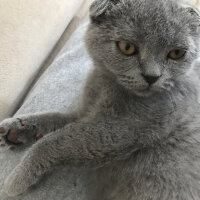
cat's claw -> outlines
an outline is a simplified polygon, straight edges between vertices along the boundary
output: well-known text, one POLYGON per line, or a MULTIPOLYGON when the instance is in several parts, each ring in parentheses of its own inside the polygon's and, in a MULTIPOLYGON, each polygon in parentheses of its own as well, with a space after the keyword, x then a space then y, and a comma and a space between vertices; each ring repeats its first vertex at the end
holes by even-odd
POLYGON ((43 137, 44 135, 40 132, 39 131, 36 135, 36 138, 37 140, 43 137))

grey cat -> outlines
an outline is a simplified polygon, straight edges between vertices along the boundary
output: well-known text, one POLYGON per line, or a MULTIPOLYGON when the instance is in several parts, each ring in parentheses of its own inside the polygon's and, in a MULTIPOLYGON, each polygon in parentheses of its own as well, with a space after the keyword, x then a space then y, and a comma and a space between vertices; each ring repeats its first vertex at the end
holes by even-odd
MULTIPOLYGON (((196 61, 199 56, 200 28, 200 18, 199 11, 184 1, 167 0, 95 0, 91 6, 90 11, 91 22, 87 31, 86 40, 88 50, 93 60, 94 68, 90 75, 85 89, 82 108, 70 117, 59 113, 52 113, 24 116, 19 119, 11 118, 4 121, 0 124, 1 140, 18 144, 24 139, 24 130, 33 129, 46 135, 34 144, 28 151, 20 163, 6 179, 4 187, 6 193, 10 196, 15 196, 24 192, 39 180, 43 174, 49 170, 52 166, 62 161, 87 163, 94 160, 94 166, 99 166, 96 171, 99 178, 91 193, 90 199, 95 200, 200 200, 200 119, 199 92, 199 65, 196 61)), ((35 134, 34 130, 32 136, 40 138, 42 134, 35 134)))

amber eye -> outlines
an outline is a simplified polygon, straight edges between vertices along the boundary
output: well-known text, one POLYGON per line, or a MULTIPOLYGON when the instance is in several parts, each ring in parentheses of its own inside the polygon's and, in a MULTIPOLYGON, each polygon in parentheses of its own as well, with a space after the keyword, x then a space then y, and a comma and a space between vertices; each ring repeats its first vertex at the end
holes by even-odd
POLYGON ((177 49, 170 51, 168 55, 168 57, 174 60, 180 59, 180 58, 184 57, 184 56, 186 52, 185 50, 180 49, 177 49))
POLYGON ((122 53, 128 56, 130 56, 136 53, 136 49, 135 45, 125 41, 121 41, 117 43, 119 48, 122 53))

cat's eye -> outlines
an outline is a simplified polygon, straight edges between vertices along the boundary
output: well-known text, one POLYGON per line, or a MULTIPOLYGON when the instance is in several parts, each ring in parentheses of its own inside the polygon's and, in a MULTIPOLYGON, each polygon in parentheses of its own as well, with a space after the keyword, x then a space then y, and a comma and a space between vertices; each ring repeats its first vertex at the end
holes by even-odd
POLYGON ((135 45, 126 41, 121 41, 117 42, 118 47, 122 53, 128 56, 134 55, 136 52, 137 51, 135 45))
POLYGON ((179 59, 185 56, 186 52, 185 50, 181 49, 177 49, 170 51, 168 55, 169 58, 175 60, 179 59))

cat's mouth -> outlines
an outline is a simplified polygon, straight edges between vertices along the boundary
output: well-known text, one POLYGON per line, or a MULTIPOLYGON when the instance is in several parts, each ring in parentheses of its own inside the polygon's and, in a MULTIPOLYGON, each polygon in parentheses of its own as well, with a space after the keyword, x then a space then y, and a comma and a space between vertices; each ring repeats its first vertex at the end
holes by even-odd
POLYGON ((153 95, 153 94, 165 91, 170 91, 174 86, 173 82, 165 82, 165 83, 161 85, 163 86, 158 85, 160 86, 156 85, 150 85, 145 88, 141 89, 138 89, 134 90, 134 93, 139 96, 147 97, 153 95))
POLYGON ((144 89, 136 90, 134 92, 136 95, 146 97, 150 96, 157 91, 153 90, 151 86, 148 86, 148 87, 144 89))

